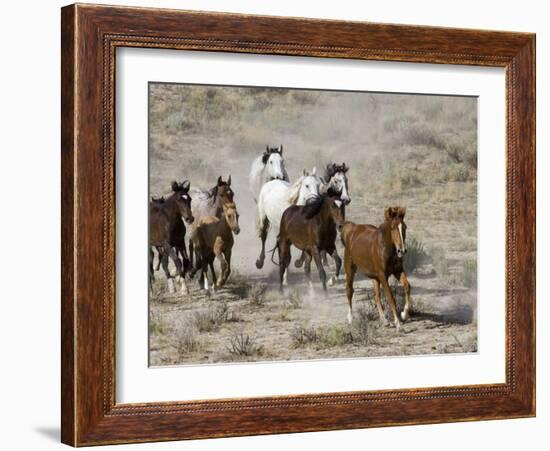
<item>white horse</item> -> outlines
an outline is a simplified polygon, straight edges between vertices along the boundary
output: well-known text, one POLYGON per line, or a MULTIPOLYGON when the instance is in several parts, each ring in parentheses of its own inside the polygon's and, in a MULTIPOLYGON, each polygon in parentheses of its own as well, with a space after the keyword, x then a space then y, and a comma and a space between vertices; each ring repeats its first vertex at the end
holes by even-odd
POLYGON ((275 147, 271 148, 267 145, 265 152, 253 161, 249 175, 249 186, 256 203, 262 186, 267 182, 271 180, 283 180, 288 182, 289 178, 285 168, 282 154, 283 152, 283 147, 282 144, 279 148, 275 147))
MULTIPOLYGON (((260 255, 256 262, 256 266, 259 270, 263 267, 265 256, 265 243, 270 228, 273 228, 275 235, 278 235, 282 215, 287 208, 292 205, 305 205, 308 200, 316 198, 320 195, 320 181, 316 174, 316 168, 313 168, 311 174, 304 170, 303 175, 292 185, 288 182, 281 180, 273 180, 264 184, 258 196, 257 219, 256 223, 258 235, 262 242, 262 247, 260 255)), ((284 277, 284 283, 286 286, 286 271, 284 277)))

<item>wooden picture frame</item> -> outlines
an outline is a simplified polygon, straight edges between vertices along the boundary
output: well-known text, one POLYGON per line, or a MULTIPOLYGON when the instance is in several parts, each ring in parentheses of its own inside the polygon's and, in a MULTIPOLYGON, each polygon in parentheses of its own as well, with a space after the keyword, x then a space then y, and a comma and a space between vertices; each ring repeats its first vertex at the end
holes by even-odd
POLYGON ((61 441, 74 446, 234 436, 525 417, 535 416, 535 34, 319 20, 87 5, 74 5, 62 8, 62 318, 61 369, 62 398, 61 441), (135 404, 117 404, 115 398, 115 133, 115 50, 119 47, 138 47, 375 60, 502 67, 506 69, 506 378, 505 384, 459 386, 342 393, 321 393, 312 395, 135 404))

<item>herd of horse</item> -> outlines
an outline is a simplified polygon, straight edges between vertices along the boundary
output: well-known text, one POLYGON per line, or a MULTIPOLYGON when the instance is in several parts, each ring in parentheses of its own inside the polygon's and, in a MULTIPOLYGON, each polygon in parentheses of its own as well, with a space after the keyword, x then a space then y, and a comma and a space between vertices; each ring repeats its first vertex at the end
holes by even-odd
MULTIPOLYGON (((275 147, 268 146, 252 163, 249 176, 249 188, 256 204, 256 230, 262 246, 256 264, 257 269, 263 269, 266 256, 265 244, 270 230, 276 237, 276 246, 270 251, 272 262, 279 266, 279 280, 281 292, 288 283, 287 277, 292 245, 302 253, 295 262, 297 269, 303 266, 307 282, 312 288, 311 263, 315 262, 324 292, 339 279, 342 263, 336 247, 338 232, 344 248, 344 267, 348 305, 348 323, 352 322, 353 279, 358 271, 373 281, 375 301, 381 320, 387 322, 380 297, 381 285, 392 313, 394 326, 399 329, 401 322, 408 320, 411 310, 410 286, 403 268, 403 258, 407 251, 406 240, 405 207, 389 207, 385 209, 383 222, 377 227, 369 224, 356 224, 345 219, 345 211, 350 202, 346 164, 329 163, 321 175, 314 169, 305 171, 292 184, 285 168, 282 145, 275 147), (405 304, 399 318, 395 300, 387 280, 393 275, 404 286, 405 304), (335 264, 335 274, 326 280, 327 255, 331 256, 335 264)), ((234 238, 240 231, 239 216, 231 184, 231 175, 224 181, 220 175, 213 187, 205 190, 190 186, 190 181, 172 182, 170 196, 150 199, 150 240, 149 259, 150 287, 152 291, 155 270, 163 269, 170 293, 176 292, 175 282, 180 283, 182 293, 189 293, 186 278, 191 279, 199 272, 199 285, 201 290, 210 290, 208 273, 210 269, 214 290, 223 287, 231 272, 231 259, 234 238), (169 260, 173 260, 176 270, 175 277, 169 271, 169 260), (220 268, 217 276, 214 263, 217 258, 220 268), (154 249, 158 255, 158 264, 154 266, 154 249)))

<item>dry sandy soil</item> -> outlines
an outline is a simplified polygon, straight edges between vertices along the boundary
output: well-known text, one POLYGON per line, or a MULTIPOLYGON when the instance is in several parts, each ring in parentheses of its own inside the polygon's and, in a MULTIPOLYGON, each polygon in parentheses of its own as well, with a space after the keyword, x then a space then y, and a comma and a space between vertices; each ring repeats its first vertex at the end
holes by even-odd
MULTIPOLYGON (((433 98, 421 104, 418 96, 366 96, 360 99, 332 94, 326 98, 312 93, 302 97, 286 92, 272 94, 262 89, 252 95, 235 89, 227 94, 217 90, 160 84, 151 88, 150 195, 166 194, 171 180, 190 179, 193 185, 209 189, 219 175, 231 174, 240 216, 241 234, 235 237, 231 277, 224 288, 207 293, 200 290, 195 279, 188 282, 190 295, 169 294, 162 271, 157 272, 149 311, 150 357, 151 366, 242 361, 316 359, 476 352, 477 348, 477 238, 477 164, 467 166, 465 151, 475 145, 475 103, 468 99, 433 98), (278 290, 278 268, 267 259, 262 271, 253 265, 261 246, 255 231, 255 205, 248 188, 247 174, 252 160, 268 144, 285 146, 285 160, 292 181, 304 167, 345 160, 350 167, 349 177, 352 202, 346 210, 347 219, 358 222, 381 224, 386 205, 407 205, 408 246, 418 249, 419 256, 410 275, 414 313, 400 331, 381 325, 374 305, 371 281, 356 277, 352 328, 346 322, 347 304, 344 281, 330 288, 325 298, 313 266, 315 289, 312 293, 304 283, 303 270, 290 267, 289 284, 282 296, 278 290), (216 115, 201 110, 203 104, 215 100, 223 107, 216 115), (363 121, 370 125, 361 129, 357 124, 363 121)), ((403 291, 393 279, 392 286, 400 307, 403 302, 403 291)), ((270 250, 274 243, 272 236, 265 247, 270 250)), ((335 270, 330 261, 329 276, 335 270)), ((294 248, 293 260, 299 255, 294 248)))

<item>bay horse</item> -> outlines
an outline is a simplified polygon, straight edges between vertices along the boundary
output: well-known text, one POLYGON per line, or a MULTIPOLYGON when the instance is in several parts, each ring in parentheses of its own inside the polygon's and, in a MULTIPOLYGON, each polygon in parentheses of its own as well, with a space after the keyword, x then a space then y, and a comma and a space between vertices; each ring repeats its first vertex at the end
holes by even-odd
POLYGON ((256 203, 262 186, 267 182, 271 180, 278 180, 289 181, 289 177, 284 165, 283 152, 283 146, 281 143, 280 147, 274 147, 266 146, 266 150, 262 154, 255 158, 251 166, 249 177, 249 187, 256 203))
MULTIPOLYGON (((327 193, 329 190, 337 194, 342 203, 344 209, 351 201, 348 185, 347 173, 349 168, 344 162, 340 165, 333 163, 327 164, 324 173, 320 178, 321 184, 320 193, 327 193)), ((295 267, 299 268, 303 265, 306 256, 303 251, 299 259, 295 261, 295 267)), ((334 275, 328 280, 328 285, 331 286, 338 281, 338 275, 334 275)), ((321 252, 322 260, 324 266, 328 264, 326 256, 326 252, 321 252)))
MULTIPOLYGON (((256 263, 257 269, 262 269, 265 259, 265 243, 270 229, 273 228, 276 237, 278 235, 280 222, 283 214, 286 209, 292 205, 305 205, 307 201, 317 198, 320 194, 320 181, 316 173, 316 167, 310 173, 304 170, 302 176, 295 182, 291 185, 289 182, 281 180, 273 180, 264 184, 260 192, 257 208, 256 227, 258 235, 261 241, 261 251, 256 263)), ((285 275, 285 285, 286 283, 286 273, 285 275)))
MULTIPOLYGON (((193 198, 192 212, 195 220, 190 229, 189 236, 189 255, 191 267, 194 267, 194 256, 195 234, 195 230, 197 226, 203 218, 212 217, 222 218, 223 210, 223 206, 234 202, 234 193, 231 187, 231 175, 229 175, 226 182, 219 176, 214 187, 208 190, 196 188, 192 188, 190 192, 193 198)), ((213 265, 210 265, 214 280, 216 278, 213 265)))
POLYGON ((406 231, 407 227, 404 221, 406 207, 390 207, 385 210, 383 223, 377 227, 366 224, 356 224, 352 222, 346 222, 342 228, 341 235, 345 247, 344 264, 346 275, 346 287, 348 303, 348 323, 352 323, 352 311, 353 283, 356 272, 359 271, 369 278, 373 280, 375 300, 381 321, 387 322, 380 298, 380 284, 383 287, 387 301, 392 311, 395 326, 398 331, 400 324, 395 301, 388 282, 389 276, 394 275, 404 287, 405 297, 405 304, 404 309, 401 313, 401 320, 406 321, 409 317, 409 313, 411 309, 410 286, 403 268, 403 257, 407 253, 406 240, 406 231))
POLYGON ((335 193, 329 192, 308 202, 303 206, 294 205, 286 209, 281 219, 279 236, 276 248, 279 252, 280 289, 283 290, 283 279, 291 259, 290 246, 293 245, 304 252, 306 256, 304 269, 310 288, 312 287, 311 274, 311 259, 315 261, 324 291, 326 292, 326 274, 321 259, 321 252, 325 251, 335 258, 337 275, 341 266, 341 260, 335 251, 335 244, 338 228, 344 223, 345 217, 341 202, 335 193))
POLYGON ((201 287, 208 291, 208 277, 207 273, 208 265, 213 266, 213 262, 216 257, 219 261, 221 270, 219 279, 215 279, 215 274, 213 271, 213 283, 217 289, 222 287, 229 277, 231 270, 231 259, 232 249, 234 242, 233 234, 237 235, 240 231, 238 220, 239 216, 236 207, 234 203, 223 204, 223 214, 220 218, 213 216, 202 218, 199 222, 196 228, 196 239, 198 254, 196 267, 193 272, 201 270, 201 274, 200 279, 201 287))
POLYGON ((189 194, 190 182, 186 181, 180 183, 173 181, 172 186, 173 194, 166 199, 160 200, 153 199, 150 204, 150 263, 150 288, 154 277, 152 247, 159 249, 159 258, 166 276, 169 290, 172 294, 175 290, 173 281, 167 265, 170 256, 176 266, 176 274, 180 278, 182 285, 181 289, 183 293, 189 293, 185 281, 185 272, 189 262, 185 244, 186 227, 184 223, 191 224, 194 220, 191 209, 191 198, 189 194), (183 262, 178 258, 182 256, 183 262))

